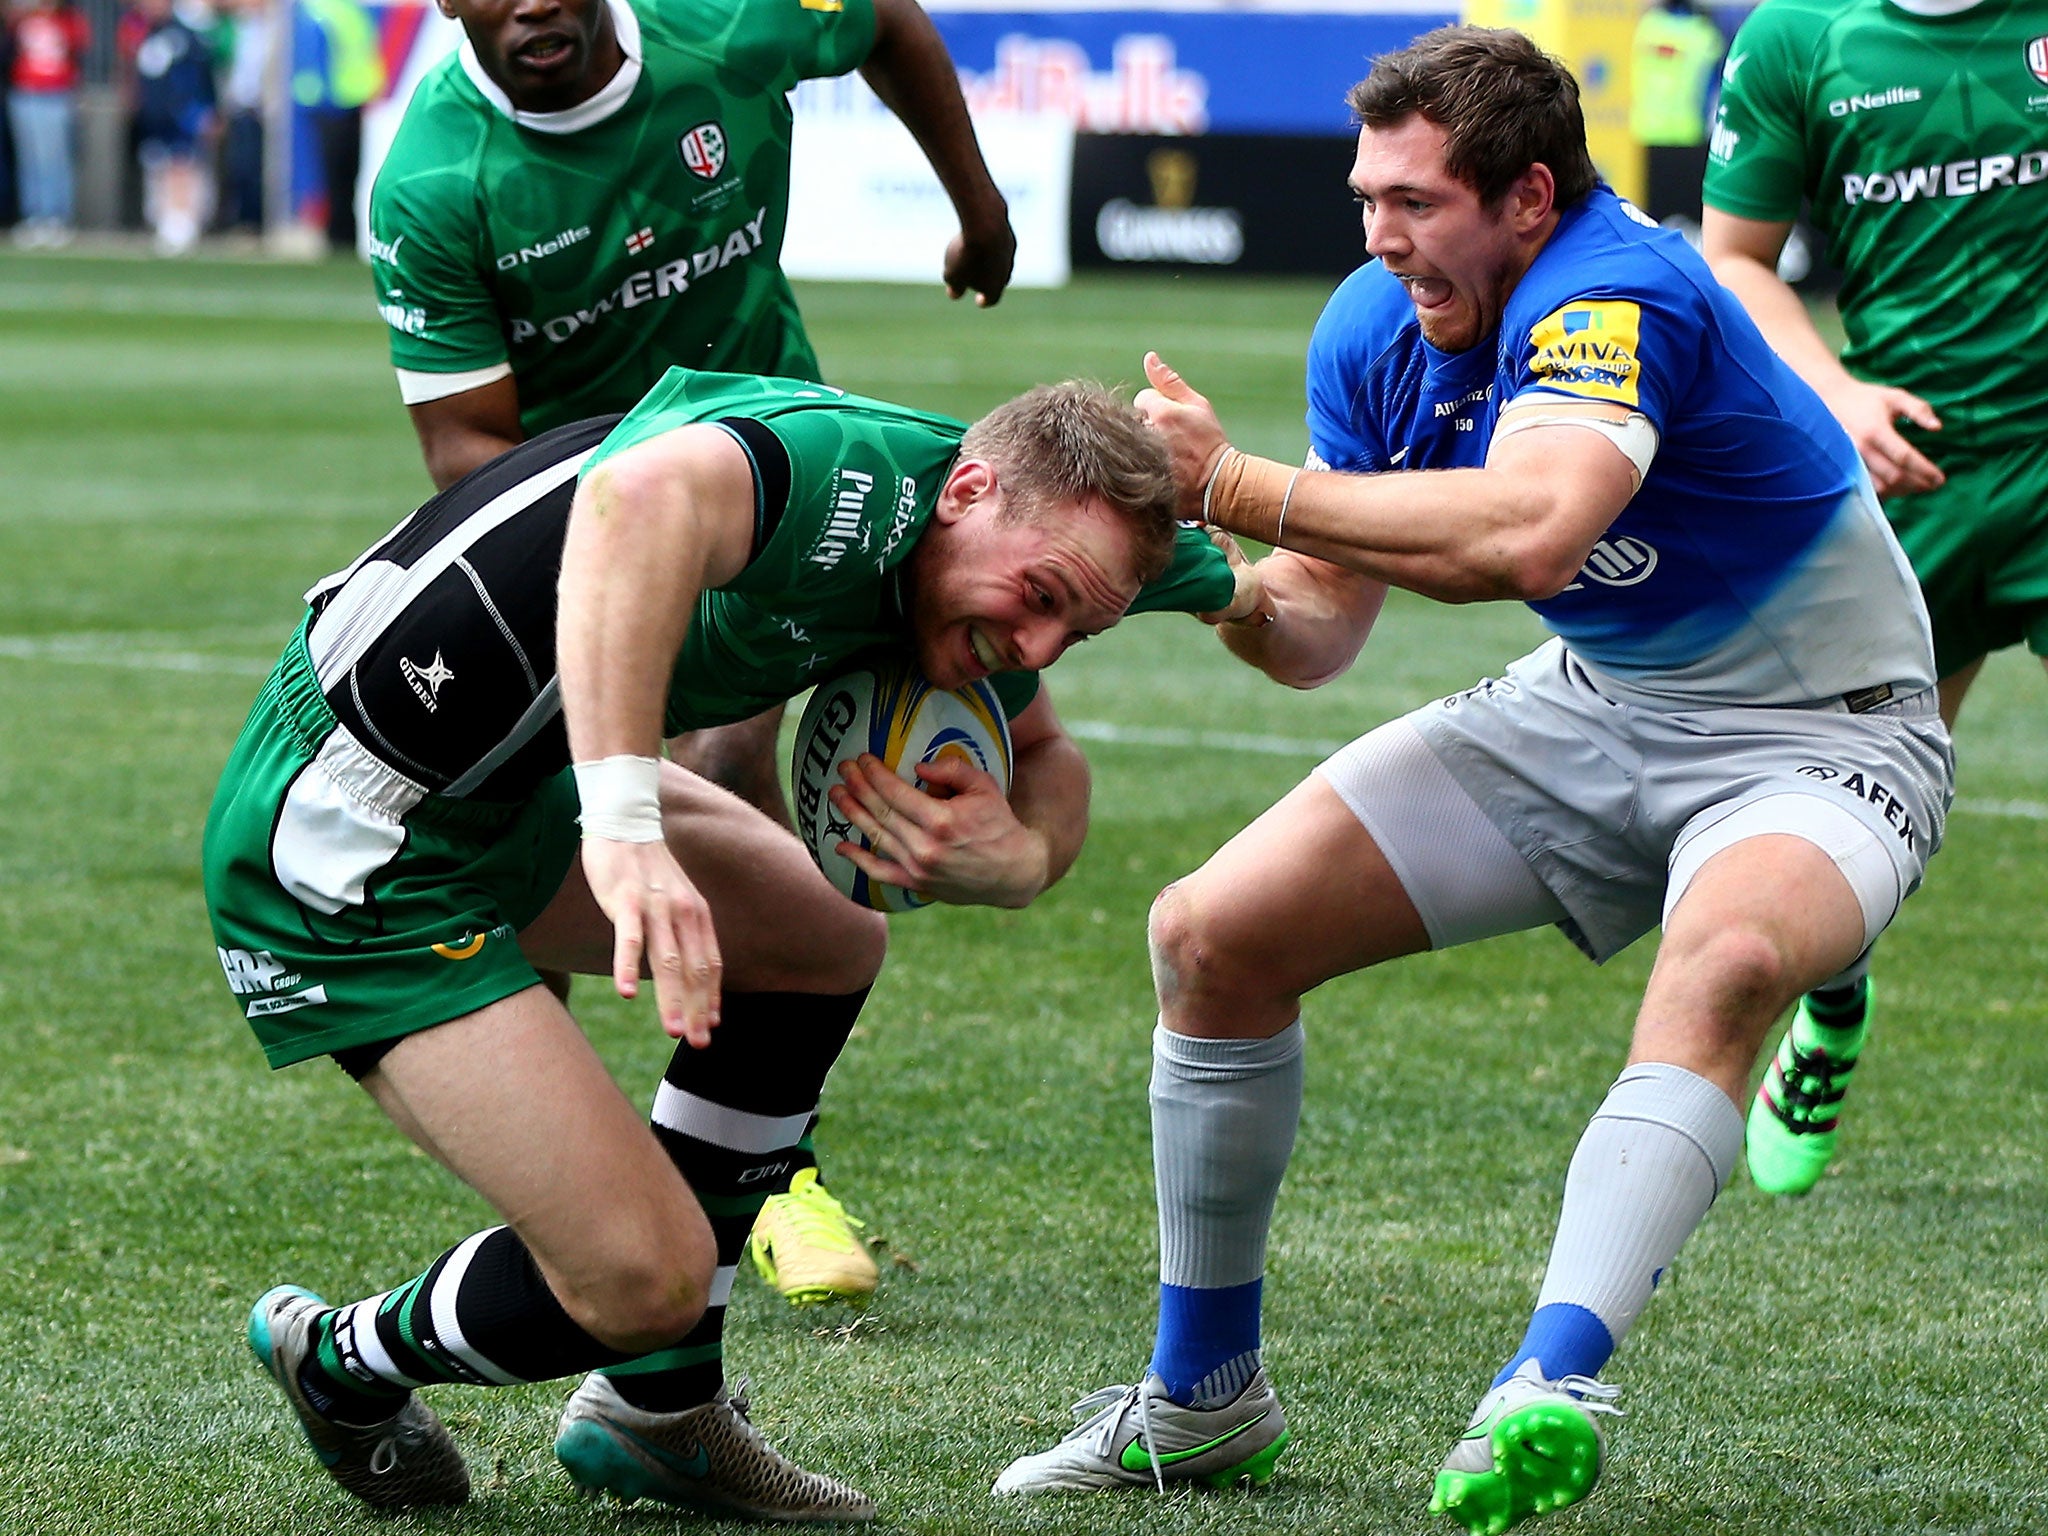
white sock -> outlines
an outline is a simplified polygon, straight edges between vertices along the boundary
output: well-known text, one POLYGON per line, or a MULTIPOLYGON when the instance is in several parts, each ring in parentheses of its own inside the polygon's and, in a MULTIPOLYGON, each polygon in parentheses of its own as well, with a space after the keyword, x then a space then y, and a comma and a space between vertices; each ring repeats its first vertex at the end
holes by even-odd
POLYGON ((1290 1156, 1299 1121, 1303 1088, 1303 1031, 1299 1020, 1270 1039, 1204 1039, 1172 1033, 1162 1024, 1154 1033, 1154 1069, 1150 1088, 1156 1184, 1159 1205, 1162 1283, 1217 1289, 1249 1283, 1263 1274, 1267 1236, 1277 1191, 1290 1156))
POLYGON ((1706 1213, 1733 1170, 1745 1136, 1743 1117, 1719 1087, 1675 1064, 1643 1063, 1625 1069, 1588 1125, 1571 1162, 1554 1243, 1537 1307, 1561 1302, 1585 1308, 1600 1318, 1617 1346, 1647 1302, 1659 1277, 1706 1213))

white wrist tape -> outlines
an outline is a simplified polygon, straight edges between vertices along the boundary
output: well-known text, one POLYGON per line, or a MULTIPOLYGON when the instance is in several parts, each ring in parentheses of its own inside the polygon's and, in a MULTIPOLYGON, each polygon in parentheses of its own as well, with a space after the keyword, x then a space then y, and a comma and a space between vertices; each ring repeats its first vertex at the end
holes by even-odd
POLYGON ((640 843, 660 841, 663 837, 659 797, 659 759, 634 755, 617 755, 573 765, 581 808, 580 822, 583 838, 640 843))

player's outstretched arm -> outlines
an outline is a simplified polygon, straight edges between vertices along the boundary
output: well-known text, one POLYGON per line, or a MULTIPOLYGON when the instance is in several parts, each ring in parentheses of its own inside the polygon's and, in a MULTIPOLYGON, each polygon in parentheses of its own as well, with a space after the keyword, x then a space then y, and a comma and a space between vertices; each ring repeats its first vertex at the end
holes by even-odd
POLYGON ((1573 579, 1596 541, 1633 497, 1639 474, 1622 450, 1596 433, 1576 427, 1539 427, 1496 441, 1485 468, 1358 474, 1300 469, 1247 455, 1229 445, 1208 402, 1153 353, 1144 362, 1152 387, 1139 393, 1134 404, 1168 438, 1184 514, 1442 601, 1533 600, 1556 594, 1573 579))
POLYGON ((1244 620, 1219 622, 1215 631, 1233 654, 1285 686, 1306 689, 1320 686, 1345 672, 1357 657, 1384 603, 1387 584, 1315 557, 1281 549, 1256 563, 1265 607, 1244 620))
POLYGON ((1023 908, 1068 872, 1086 836, 1091 776, 1084 756, 1059 724, 1042 685, 1033 702, 1010 723, 1014 764, 1010 794, 1005 798, 997 779, 959 760, 945 759, 916 767, 921 789, 912 787, 872 756, 863 756, 841 769, 846 782, 829 790, 835 808, 868 840, 873 852, 847 841, 837 849, 872 879, 923 892, 950 904, 1023 908))
POLYGON ((656 436, 595 466, 577 488, 564 547, 556 628, 562 707, 582 804, 583 864, 592 893, 614 928, 614 983, 621 996, 636 996, 643 959, 654 978, 658 1012, 666 1031, 702 1046, 717 1018, 720 956, 708 906, 663 841, 658 784, 665 691, 698 594, 739 574, 751 551, 754 487, 745 451, 716 427, 689 426, 656 436))
POLYGON ((509 374, 481 387, 408 406, 427 469, 437 490, 445 490, 469 472, 524 441, 516 381, 509 374))
POLYGON ((1904 494, 1935 489, 1946 479, 1941 470, 1897 431, 1896 422, 1903 417, 1931 431, 1940 429, 1939 417, 1925 401, 1907 390, 1860 381, 1848 373, 1816 328, 1802 299, 1777 275, 1776 264, 1792 225, 1788 222, 1747 219, 1709 207, 1703 213, 1701 249, 1716 277, 1738 298, 1774 350, 1822 399, 1853 440, 1880 495, 1904 494))
POLYGON ((876 0, 877 37, 861 74, 917 140, 956 210, 961 231, 948 246, 942 275, 950 298, 956 299, 973 289, 982 308, 998 302, 1011 279, 1017 245, 1005 202, 985 164, 960 88, 956 69, 937 30, 916 0, 876 0))

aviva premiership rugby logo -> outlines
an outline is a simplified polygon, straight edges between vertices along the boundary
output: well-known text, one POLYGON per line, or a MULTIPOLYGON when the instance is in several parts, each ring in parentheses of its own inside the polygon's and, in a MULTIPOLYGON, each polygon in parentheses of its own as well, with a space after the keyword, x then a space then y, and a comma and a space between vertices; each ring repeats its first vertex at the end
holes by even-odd
POLYGON ((678 137, 677 147, 682 163, 695 175, 707 181, 715 180, 724 168, 727 157, 727 142, 719 123, 707 120, 678 137))
POLYGON ((1530 368, 1540 386, 1567 394, 1631 405, 1638 404, 1640 307, 1631 301, 1579 300, 1551 314, 1532 329, 1530 368))
POLYGON ((2044 85, 2048 85, 2048 34, 2033 39, 2025 45, 2025 62, 2031 74, 2044 85))

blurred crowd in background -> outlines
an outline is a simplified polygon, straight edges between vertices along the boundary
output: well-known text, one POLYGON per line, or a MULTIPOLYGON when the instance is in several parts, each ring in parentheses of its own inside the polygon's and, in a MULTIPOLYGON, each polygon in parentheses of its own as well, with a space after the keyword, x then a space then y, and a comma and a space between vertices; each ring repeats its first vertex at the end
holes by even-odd
MULTIPOLYGON (((382 90, 386 79, 372 24, 358 0, 9 0, 0 44, 0 219, 17 245, 34 249, 66 245, 77 228, 146 228, 160 254, 182 255, 209 232, 257 238, 266 230, 266 209, 281 197, 279 167, 265 156, 277 103, 288 100, 313 117, 324 184, 353 189, 360 150, 361 108, 382 90)), ((324 239, 336 250, 355 248, 354 198, 324 198, 324 239)))
MULTIPOLYGON (((1029 181, 1027 160, 1060 159, 1041 185, 1061 206, 1045 281, 1065 281, 1070 238, 1075 265, 1224 265, 1239 270, 1342 274, 1361 259, 1354 212, 1338 193, 1352 134, 1341 96, 1369 56, 1460 15, 1497 24, 1481 0, 1443 0, 1442 15, 1409 0, 1184 0, 1163 10, 1036 0, 926 0, 957 62, 992 162, 1029 181), (1074 137, 1006 153, 998 120, 1020 115, 1070 119, 1074 137), (1314 210, 1328 227, 1305 228, 1304 210, 1314 210)), ((419 72, 459 35, 423 0, 0 0, 7 23, 0 40, 0 224, 22 248, 63 247, 79 232, 146 231, 159 254, 184 255, 204 237, 302 256, 359 249, 359 196, 419 72)), ((1619 188, 1661 219, 1694 233, 1719 64, 1746 0, 1644 0, 1623 10, 1562 0, 1548 46, 1573 61, 1583 78, 1596 159, 1619 188)), ((826 167, 828 189, 859 173, 889 183, 896 173, 875 161, 875 141, 850 134, 862 110, 887 116, 857 83, 811 82, 819 97, 797 96, 797 121, 849 111, 815 142, 839 140, 853 163, 826 167)), ((896 276, 851 265, 836 232, 814 263, 795 225, 784 263, 797 276, 896 276)), ((892 204, 833 215, 856 228, 901 229, 907 209, 892 204)), ((1809 265, 1802 233, 1789 252, 1795 281, 1809 265)), ((1004 182, 1015 211, 1032 200, 1030 187, 1004 182)))

